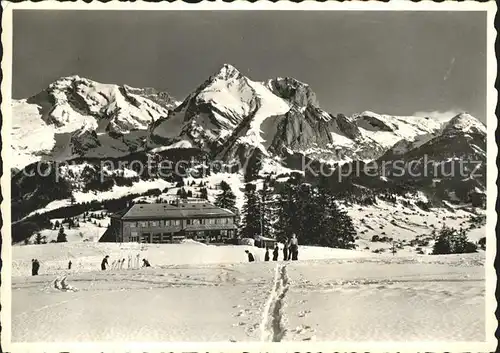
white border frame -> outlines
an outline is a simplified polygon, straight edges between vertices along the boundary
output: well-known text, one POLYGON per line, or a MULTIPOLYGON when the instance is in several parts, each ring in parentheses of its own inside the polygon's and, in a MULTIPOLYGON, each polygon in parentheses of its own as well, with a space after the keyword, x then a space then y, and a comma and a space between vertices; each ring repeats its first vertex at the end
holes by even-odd
POLYGON ((494 22, 497 7, 495 2, 481 3, 471 1, 435 3, 427 0, 416 3, 405 1, 392 1, 388 3, 374 2, 329 2, 321 3, 310 1, 295 3, 281 1, 274 3, 263 1, 253 3, 241 2, 225 3, 220 1, 189 4, 178 1, 174 3, 147 3, 139 1, 134 3, 61 3, 51 0, 38 3, 25 2, 16 4, 2 2, 3 11, 2 22, 2 42, 4 55, 1 66, 3 74, 1 89, 3 99, 1 106, 3 119, 2 132, 3 149, 2 156, 4 167, 1 183, 3 200, 1 207, 3 221, 2 234, 2 281, 1 292, 2 310, 0 314, 2 325, 1 343, 4 351, 15 352, 93 352, 168 352, 223 351, 232 352, 247 351, 298 352, 302 351, 315 352, 335 350, 349 352, 362 351, 379 352, 439 351, 455 352, 474 351, 495 351, 497 344, 495 333, 497 325, 495 314, 497 305, 495 297, 496 281, 494 262, 496 251, 496 238, 495 229, 497 218, 495 207, 497 196, 496 178, 497 174, 496 158, 498 151, 495 139, 497 120, 495 113, 497 101, 497 92, 494 87, 497 71, 497 61, 494 49, 496 37, 494 22), (10 201, 11 197, 10 184, 10 168, 5 168, 11 154, 10 147, 11 115, 12 51, 12 11, 21 9, 36 10, 158 10, 180 11, 201 10, 269 10, 376 11, 487 11, 487 188, 487 244, 485 267, 486 288, 485 299, 486 342, 325 342, 282 342, 278 343, 244 342, 233 343, 229 342, 176 342, 154 343, 150 342, 132 343, 102 343, 98 342, 80 343, 15 343, 11 342, 11 266, 10 201))

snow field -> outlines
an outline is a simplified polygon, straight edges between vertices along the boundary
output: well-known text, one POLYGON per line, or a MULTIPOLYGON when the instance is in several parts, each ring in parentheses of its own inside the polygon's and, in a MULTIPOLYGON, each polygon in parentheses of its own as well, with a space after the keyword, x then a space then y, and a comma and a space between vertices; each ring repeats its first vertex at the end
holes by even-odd
MULTIPOLYGON (((40 274, 58 275, 66 272, 68 261, 72 260, 72 268, 71 273, 96 271, 100 270, 100 264, 105 255, 109 255, 109 264, 116 260, 125 258, 125 267, 129 255, 135 257, 139 253, 141 260, 146 257, 153 267, 163 266, 192 265, 226 263, 240 263, 248 261, 244 250, 251 250, 259 263, 264 259, 265 249, 249 246, 230 245, 222 246, 208 245, 192 241, 187 241, 180 244, 96 243, 87 242, 57 243, 38 245, 16 246, 12 248, 13 255, 12 270, 12 277, 29 275, 31 270, 31 259, 35 258, 39 260, 41 265, 40 274)), ((371 256, 369 253, 350 250, 304 246, 300 248, 299 259, 347 258, 371 256)))
MULTIPOLYGON (((354 341, 395 341, 422 340, 477 341, 484 340, 484 254, 408 257, 372 256, 357 256, 362 252, 335 252, 329 254, 336 258, 303 260, 295 262, 216 263, 221 258, 197 256, 198 263, 163 265, 152 262, 153 267, 130 270, 75 272, 61 271, 59 278, 67 276, 67 282, 76 292, 54 289, 55 273, 45 275, 43 263, 40 277, 22 276, 12 278, 12 333, 14 342, 57 341, 260 341, 266 342, 321 340, 354 341)), ((191 253, 210 252, 212 247, 193 243, 169 246, 178 253, 182 247, 191 253)), ((245 257, 243 246, 229 248, 245 257)), ((94 245, 109 249, 109 244, 89 244, 94 245)), ((90 253, 89 245, 81 255, 90 253)), ((18 262, 22 254, 14 253, 18 262)), ((307 248, 300 253, 308 254, 307 248)), ((57 259, 55 250, 51 255, 57 259)))
MULTIPOLYGON (((485 339, 485 301, 484 268, 481 260, 469 265, 459 264, 461 260, 453 256, 449 257, 443 256, 438 263, 422 263, 372 262, 332 263, 324 261, 313 266, 298 263, 287 266, 292 285, 287 296, 287 332, 283 340, 312 340, 379 341, 481 341, 485 339)), ((476 258, 481 255, 466 255, 464 258, 476 258)))

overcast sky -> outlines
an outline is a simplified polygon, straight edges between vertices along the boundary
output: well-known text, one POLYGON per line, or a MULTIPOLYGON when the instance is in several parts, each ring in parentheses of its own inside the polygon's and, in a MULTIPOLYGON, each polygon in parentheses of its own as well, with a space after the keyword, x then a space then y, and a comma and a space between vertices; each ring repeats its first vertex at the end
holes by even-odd
POLYGON ((163 11, 37 11, 15 10, 14 14, 13 51, 13 98, 24 98, 35 94, 59 77, 76 74, 104 83, 126 84, 137 87, 152 87, 167 91, 177 99, 181 100, 225 63, 230 63, 254 81, 281 76, 291 76, 309 84, 316 93, 321 106, 328 112, 349 114, 366 110, 396 115, 410 115, 416 112, 450 112, 467 111, 481 120, 486 121, 486 15, 480 12, 392 12, 230 11, 197 12, 163 11))

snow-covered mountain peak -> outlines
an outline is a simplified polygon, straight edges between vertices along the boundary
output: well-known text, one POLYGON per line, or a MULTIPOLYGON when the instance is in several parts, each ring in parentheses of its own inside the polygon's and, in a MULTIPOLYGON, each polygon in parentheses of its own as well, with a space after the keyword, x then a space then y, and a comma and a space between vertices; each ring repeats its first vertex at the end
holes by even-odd
POLYGON ((214 76, 215 78, 224 80, 228 80, 236 78, 238 78, 243 75, 235 68, 235 67, 230 64, 225 63, 220 69, 214 76))
POLYGON ((443 132, 445 134, 452 134, 457 132, 486 134, 486 126, 476 118, 468 113, 464 112, 464 113, 459 114, 454 117, 444 125, 443 132))
POLYGON ((42 158, 51 159, 69 159, 77 155, 84 156, 119 156, 127 154, 142 144, 141 130, 145 133, 150 123, 168 115, 170 110, 176 106, 176 102, 168 93, 149 88, 137 88, 101 83, 76 75, 58 78, 44 90, 27 99, 13 101, 13 149, 17 156, 16 167, 23 167, 42 158), (38 137, 39 142, 33 141, 33 136, 38 137), (125 139, 121 139, 125 135, 129 136, 125 139))

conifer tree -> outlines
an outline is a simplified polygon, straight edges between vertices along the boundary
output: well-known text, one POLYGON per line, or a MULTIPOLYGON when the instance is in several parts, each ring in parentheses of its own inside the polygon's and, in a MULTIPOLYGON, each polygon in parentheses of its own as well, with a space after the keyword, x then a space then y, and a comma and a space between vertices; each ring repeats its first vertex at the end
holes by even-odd
POLYGON ((263 184, 263 188, 259 192, 260 210, 262 223, 263 232, 263 236, 270 237, 274 237, 274 229, 273 224, 275 220, 276 216, 275 208, 272 190, 269 186, 267 179, 263 184))
POLYGON ((255 238, 259 234, 261 234, 261 222, 260 203, 257 191, 255 185, 251 184, 245 184, 245 201, 242 210, 242 225, 240 233, 240 236, 244 238, 255 238))
POLYGON ((203 199, 208 200, 208 194, 207 189, 203 187, 200 191, 200 197, 203 199))
POLYGON ((278 197, 278 219, 276 225, 276 233, 278 241, 283 241, 295 233, 299 239, 300 244, 307 245, 317 245, 330 247, 347 248, 353 248, 356 232, 352 220, 345 211, 340 210, 336 204, 332 194, 328 189, 321 187, 313 187, 307 184, 297 184, 292 183, 286 185, 281 191, 278 197))
POLYGON ((228 209, 232 211, 236 211, 236 197, 232 191, 230 186, 227 182, 223 181, 221 181, 218 188, 222 190, 222 192, 216 196, 215 205, 222 208, 228 209))
POLYGON ((281 242, 285 241, 293 232, 293 226, 292 222, 293 214, 292 215, 293 209, 292 205, 294 201, 293 196, 293 186, 287 183, 279 192, 278 196, 277 207, 277 220, 275 228, 276 239, 281 242))
POLYGON ((67 238, 65 232, 64 233, 64 228, 62 225, 59 230, 59 232, 57 236, 56 242, 67 242, 67 238))

